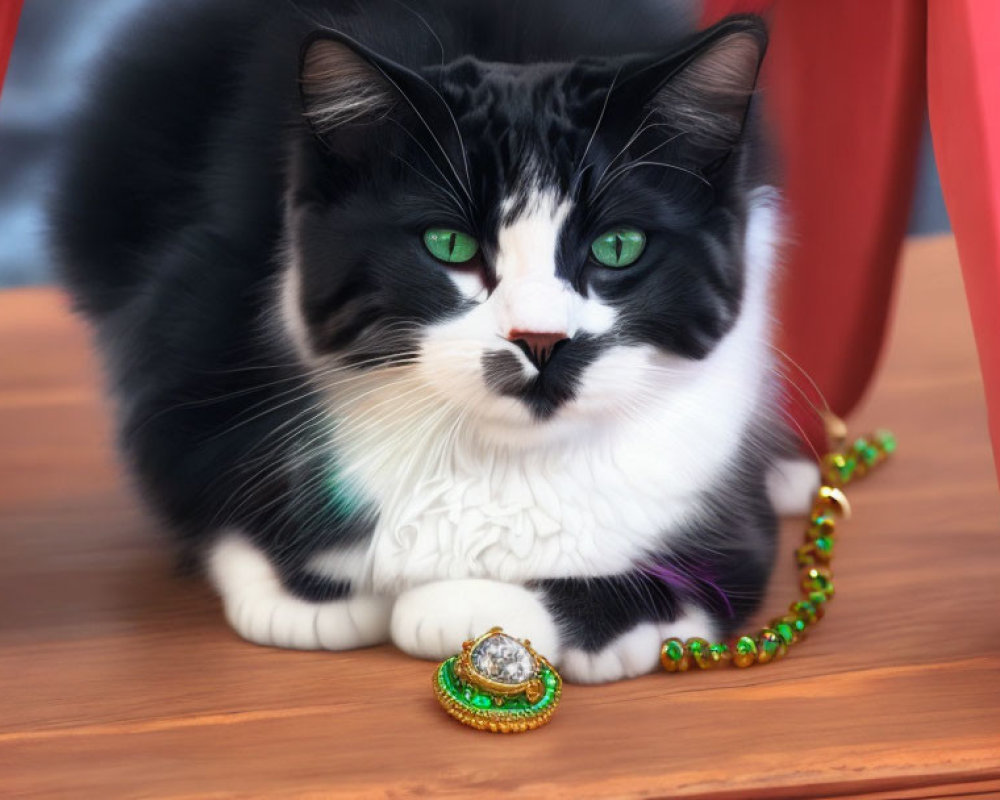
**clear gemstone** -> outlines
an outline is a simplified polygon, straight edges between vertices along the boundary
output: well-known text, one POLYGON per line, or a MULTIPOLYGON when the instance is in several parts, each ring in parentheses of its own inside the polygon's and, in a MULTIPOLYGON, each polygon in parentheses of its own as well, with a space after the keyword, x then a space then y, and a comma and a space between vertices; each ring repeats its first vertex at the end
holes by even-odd
POLYGON ((520 684, 536 676, 537 666, 535 660, 524 646, 512 638, 504 634, 495 634, 481 641, 473 650, 471 656, 472 663, 477 672, 494 681, 507 684, 520 684))

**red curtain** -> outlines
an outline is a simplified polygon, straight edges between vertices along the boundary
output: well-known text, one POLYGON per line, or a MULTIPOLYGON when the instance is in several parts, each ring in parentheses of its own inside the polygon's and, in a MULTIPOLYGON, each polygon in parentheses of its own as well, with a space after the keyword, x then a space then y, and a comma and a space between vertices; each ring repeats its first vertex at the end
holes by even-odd
POLYGON ((809 373, 837 415, 847 415, 857 405, 876 367, 891 306, 896 264, 909 217, 924 104, 926 6, 914 0, 838 0, 834 2, 803 2, 799 0, 708 0, 705 7, 705 24, 736 11, 766 12, 771 24, 771 43, 762 82, 770 118, 776 129, 789 215, 789 238, 780 299, 780 347, 788 357, 785 367, 789 381, 812 395, 808 403, 797 388, 789 387, 789 411, 817 449, 824 445, 823 429, 811 404, 820 403, 801 371, 809 373))
POLYGON ((23 0, 0 0, 0 92, 2 92, 3 83, 12 50, 23 0))

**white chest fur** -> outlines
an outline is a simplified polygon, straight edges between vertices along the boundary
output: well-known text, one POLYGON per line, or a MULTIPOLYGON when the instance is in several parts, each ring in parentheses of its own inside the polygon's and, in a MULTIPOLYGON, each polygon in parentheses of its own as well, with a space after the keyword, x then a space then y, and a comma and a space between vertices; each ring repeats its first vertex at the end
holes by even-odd
POLYGON ((391 376, 373 374, 335 398, 341 420, 335 438, 341 477, 380 511, 371 542, 351 553, 327 552, 313 559, 313 570, 388 594, 434 580, 480 577, 518 583, 533 578, 607 575, 625 571, 654 550, 662 549, 685 521, 698 512, 703 492, 717 485, 742 442, 746 428, 762 402, 769 372, 767 283, 772 259, 773 211, 765 202, 752 215, 747 244, 748 283, 739 321, 709 357, 699 362, 685 362, 644 347, 617 347, 603 354, 585 373, 578 397, 544 425, 562 426, 561 435, 526 446, 483 439, 466 416, 420 378, 419 367, 396 367, 391 376), (621 410, 595 422, 589 398, 600 398, 596 406, 605 407, 609 390, 621 395, 621 410))

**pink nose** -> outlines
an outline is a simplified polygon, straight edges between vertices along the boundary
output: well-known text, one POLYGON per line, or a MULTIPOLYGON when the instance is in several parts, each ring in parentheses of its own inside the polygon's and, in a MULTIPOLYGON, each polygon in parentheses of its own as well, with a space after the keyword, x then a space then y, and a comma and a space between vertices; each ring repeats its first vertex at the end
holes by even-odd
POLYGON ((564 332, 540 332, 513 330, 506 336, 510 342, 520 348, 536 368, 542 369, 552 356, 559 345, 569 340, 564 332))

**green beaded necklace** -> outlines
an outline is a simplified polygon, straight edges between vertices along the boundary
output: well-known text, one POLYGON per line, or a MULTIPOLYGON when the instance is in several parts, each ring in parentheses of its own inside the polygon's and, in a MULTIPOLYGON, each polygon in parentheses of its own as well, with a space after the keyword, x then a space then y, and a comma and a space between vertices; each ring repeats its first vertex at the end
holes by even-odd
POLYGON ((823 617, 826 605, 835 594, 831 567, 837 520, 850 518, 850 507, 842 487, 863 476, 886 460, 896 449, 896 439, 890 431, 880 430, 871 436, 859 438, 851 445, 846 445, 846 430, 841 420, 831 416, 826 422, 831 441, 831 451, 823 458, 823 476, 826 483, 817 491, 806 528, 804 543, 795 550, 796 562, 800 570, 801 599, 792 603, 785 615, 776 618, 754 635, 745 635, 728 642, 709 642, 703 638, 668 639, 662 644, 660 657, 664 670, 672 673, 688 671, 693 665, 704 670, 732 664, 740 668, 769 663, 783 657, 789 648, 801 640, 808 629, 823 617))

